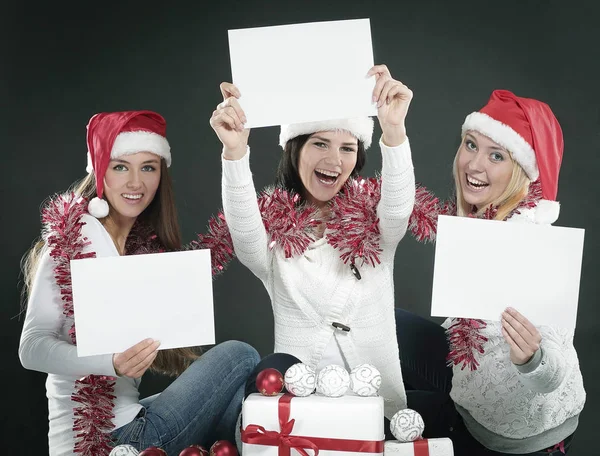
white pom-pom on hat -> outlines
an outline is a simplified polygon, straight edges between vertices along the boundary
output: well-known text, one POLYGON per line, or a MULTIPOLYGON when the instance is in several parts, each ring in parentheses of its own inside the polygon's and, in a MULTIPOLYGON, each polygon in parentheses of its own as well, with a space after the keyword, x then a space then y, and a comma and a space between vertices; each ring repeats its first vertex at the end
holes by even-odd
POLYGON ((107 216, 109 212, 109 207, 107 201, 103 199, 97 198, 99 197, 95 197, 88 203, 88 210, 89 214, 96 218, 103 218, 107 216))

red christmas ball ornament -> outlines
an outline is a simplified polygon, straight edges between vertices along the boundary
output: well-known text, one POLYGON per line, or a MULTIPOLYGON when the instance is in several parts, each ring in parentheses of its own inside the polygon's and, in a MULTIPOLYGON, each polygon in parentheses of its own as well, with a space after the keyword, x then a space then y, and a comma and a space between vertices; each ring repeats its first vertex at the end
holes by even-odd
POLYGON ((273 396, 277 394, 282 392, 284 385, 284 380, 283 376, 277 369, 271 368, 266 368, 260 372, 257 376, 256 381, 256 386, 258 390, 262 395, 267 396, 273 396))
POLYGON ((210 449, 210 456, 238 456, 238 452, 236 446, 230 442, 223 440, 219 440, 212 445, 210 449))
POLYGON ((203 447, 199 445, 192 445, 192 446, 185 448, 180 452, 179 456, 209 456, 209 452, 203 447))
POLYGON ((147 448, 140 453, 139 456, 167 456, 166 452, 160 448, 152 446, 152 447, 147 448))

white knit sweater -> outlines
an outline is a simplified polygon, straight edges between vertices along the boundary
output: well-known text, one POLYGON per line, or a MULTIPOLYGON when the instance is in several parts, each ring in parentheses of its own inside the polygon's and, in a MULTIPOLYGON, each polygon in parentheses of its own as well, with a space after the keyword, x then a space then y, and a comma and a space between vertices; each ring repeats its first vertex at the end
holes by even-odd
MULTIPOLYGON (((461 414, 468 413, 465 422, 473 435, 485 445, 494 450, 514 453, 518 447, 522 452, 530 446, 534 448, 526 451, 532 453, 535 449, 552 446, 572 433, 577 425, 577 416, 583 408, 586 396, 576 351, 573 345, 573 331, 549 326, 537 327, 542 337, 541 350, 532 362, 518 367, 511 362, 509 348, 501 333, 500 322, 487 321, 487 327, 480 331, 489 340, 483 344, 484 354, 475 353, 475 358, 480 365, 477 370, 461 369, 461 365, 454 366, 451 397, 460 408, 461 414)), ((509 222, 522 223, 533 223, 535 219, 535 208, 525 210, 511 218, 509 222)), ((447 319, 443 325, 447 329, 452 323, 452 319, 447 319)))
POLYGON ((403 384, 395 326, 393 269, 396 247, 405 234, 414 203, 415 181, 408 139, 402 145, 392 148, 386 146, 380 141, 382 156, 382 180, 381 199, 377 209, 381 234, 381 264, 374 268, 366 265, 359 268, 362 279, 358 280, 340 259, 340 253, 326 242, 327 230, 323 238, 311 244, 303 255, 286 259, 278 248, 270 249, 267 234, 261 218, 249 163, 249 151, 242 159, 234 161, 223 159, 222 189, 224 212, 232 238, 236 255, 263 283, 270 297, 274 314, 275 332, 275 352, 287 352, 316 368, 334 336, 344 357, 350 367, 367 362, 376 366, 382 373, 381 394, 385 400, 385 414, 389 417, 406 406, 406 396, 403 384), (350 332, 343 332, 332 327, 334 321, 351 327, 350 332))

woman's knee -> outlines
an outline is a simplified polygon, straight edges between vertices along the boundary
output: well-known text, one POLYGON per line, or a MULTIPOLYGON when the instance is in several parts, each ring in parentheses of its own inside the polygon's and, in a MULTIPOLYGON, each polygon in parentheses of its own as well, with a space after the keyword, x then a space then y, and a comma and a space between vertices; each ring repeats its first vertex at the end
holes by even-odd
POLYGON ((231 361, 233 365, 238 365, 243 364, 247 366, 248 372, 251 372, 260 360, 260 356, 256 349, 250 345, 244 342, 235 340, 228 340, 217 345, 212 349, 217 351, 222 356, 227 356, 231 361))

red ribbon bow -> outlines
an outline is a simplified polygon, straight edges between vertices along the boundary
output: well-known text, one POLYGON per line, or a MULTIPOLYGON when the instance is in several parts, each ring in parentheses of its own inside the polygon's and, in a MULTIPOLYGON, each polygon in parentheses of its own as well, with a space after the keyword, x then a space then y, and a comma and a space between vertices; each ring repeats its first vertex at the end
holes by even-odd
POLYGON ((314 450, 314 456, 318 455, 320 450, 355 452, 383 453, 384 441, 372 441, 337 439, 309 437, 291 435, 295 422, 294 418, 290 420, 291 401, 294 396, 290 394, 285 394, 280 397, 278 404, 278 415, 280 427, 280 431, 268 431, 263 426, 251 424, 241 431, 241 438, 243 443, 273 446, 278 446, 278 456, 290 456, 292 447, 303 456, 310 456, 305 449, 314 450))

